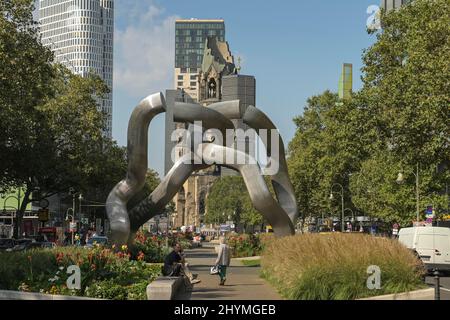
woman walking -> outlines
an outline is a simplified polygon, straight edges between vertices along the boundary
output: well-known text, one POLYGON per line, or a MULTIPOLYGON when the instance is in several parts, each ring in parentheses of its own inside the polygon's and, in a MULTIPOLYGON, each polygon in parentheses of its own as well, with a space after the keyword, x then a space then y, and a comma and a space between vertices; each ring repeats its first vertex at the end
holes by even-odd
POLYGON ((216 260, 215 265, 217 265, 219 269, 220 283, 218 284, 222 286, 225 284, 226 278, 227 267, 229 267, 231 258, 230 255, 230 249, 228 245, 226 243, 225 237, 221 236, 219 242, 220 240, 220 245, 217 259, 216 260))

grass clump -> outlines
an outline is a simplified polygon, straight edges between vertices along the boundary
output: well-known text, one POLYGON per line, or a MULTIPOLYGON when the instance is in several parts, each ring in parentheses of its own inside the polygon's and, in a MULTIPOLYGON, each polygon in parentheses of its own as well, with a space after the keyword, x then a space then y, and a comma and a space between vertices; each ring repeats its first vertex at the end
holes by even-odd
POLYGON ((415 290, 424 286, 422 279, 425 271, 420 261, 405 247, 395 240, 374 237, 361 234, 339 234, 328 234, 330 235, 310 234, 300 235, 274 240, 266 244, 261 263, 262 267, 262 276, 274 285, 284 298, 292 300, 348 300, 415 290), (381 290, 370 290, 367 285, 367 281, 370 275, 366 272, 369 266, 378 266, 381 270, 381 290))
POLYGON ((249 267, 259 267, 261 265, 261 261, 260 259, 256 259, 254 260, 243 260, 241 261, 244 266, 249 267))

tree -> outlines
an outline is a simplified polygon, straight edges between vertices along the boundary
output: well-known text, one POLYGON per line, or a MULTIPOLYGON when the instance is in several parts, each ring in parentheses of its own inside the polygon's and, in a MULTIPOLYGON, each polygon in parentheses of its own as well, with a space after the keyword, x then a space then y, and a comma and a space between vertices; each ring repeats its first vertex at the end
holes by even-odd
MULTIPOLYGON (((327 216, 332 212, 340 212, 341 208, 340 197, 335 197, 336 201, 330 202, 329 198, 333 184, 340 183, 344 188, 345 208, 354 208, 349 190, 349 178, 352 173, 358 170, 358 166, 366 152, 364 147, 365 141, 363 134, 365 121, 361 121, 363 116, 358 109, 358 100, 355 98, 350 101, 339 101, 337 94, 326 91, 322 94, 308 99, 303 115, 294 119, 297 129, 296 135, 289 145, 288 166, 296 194, 299 210, 304 218, 310 216, 327 216)), ((340 192, 336 187, 333 192, 340 192)))
MULTIPOLYGON (((348 100, 338 102, 336 96, 329 92, 309 99, 303 115, 293 120, 297 126, 297 134, 289 146, 289 167, 301 212, 312 215, 327 211, 326 197, 334 183, 343 184, 346 197, 346 208, 352 208, 369 216, 381 218, 388 222, 396 221, 406 224, 415 218, 415 202, 414 192, 415 184, 414 169, 419 163, 421 198, 431 196, 431 201, 441 207, 448 206, 448 196, 439 195, 447 188, 450 180, 449 166, 450 152, 450 110, 448 106, 450 89, 450 64, 450 3, 446 0, 416 0, 398 10, 393 10, 382 15, 383 32, 378 33, 376 43, 364 52, 363 88, 348 100), (399 171, 407 175, 406 185, 401 186, 395 183, 399 171)), ((426 202, 420 202, 423 209, 426 202)), ((333 211, 338 209, 335 202, 333 211)))
MULTIPOLYGON (((418 163, 420 167, 420 188, 422 197, 443 191, 450 180, 449 170, 437 171, 437 167, 450 162, 450 110, 449 106, 450 96, 450 64, 450 3, 446 0, 417 0, 399 9, 382 14, 383 31, 377 34, 377 42, 365 52, 363 57, 364 65, 363 88, 360 93, 366 102, 367 111, 376 119, 380 139, 374 151, 363 166, 367 174, 373 170, 368 163, 377 164, 385 167, 378 173, 380 177, 386 176, 394 166, 409 176, 406 186, 396 186, 397 195, 394 200, 391 192, 380 193, 377 201, 386 204, 390 203, 403 206, 402 208, 390 207, 402 221, 414 220, 415 216, 414 177, 412 173, 418 163)), ((380 184, 378 190, 388 190, 396 176, 391 173, 389 179, 380 184)), ((384 218, 389 206, 385 205, 377 205, 384 218)), ((436 201, 443 202, 442 197, 435 196, 436 201)))
POLYGON ((85 78, 75 75, 62 66, 54 63, 51 51, 41 44, 37 26, 32 17, 33 0, 9 0, 0 2, 0 117, 0 152, 2 159, 0 166, 2 174, 1 186, 3 190, 16 186, 25 187, 26 191, 21 207, 18 209, 14 232, 16 237, 21 234, 20 230, 23 214, 28 203, 62 192, 66 192, 71 188, 81 191, 94 190, 93 193, 103 196, 124 176, 126 161, 124 150, 102 135, 105 124, 105 115, 98 111, 97 101, 109 90, 97 75, 91 75, 85 78), (32 193, 38 189, 37 198, 32 199, 32 193))
POLYGON ((206 203, 207 211, 205 218, 207 223, 222 223, 227 221, 229 215, 237 225, 241 223, 249 225, 256 225, 262 223, 263 219, 260 213, 254 209, 246 187, 242 177, 238 176, 226 176, 228 177, 223 177, 215 182, 209 195, 208 195, 206 203))

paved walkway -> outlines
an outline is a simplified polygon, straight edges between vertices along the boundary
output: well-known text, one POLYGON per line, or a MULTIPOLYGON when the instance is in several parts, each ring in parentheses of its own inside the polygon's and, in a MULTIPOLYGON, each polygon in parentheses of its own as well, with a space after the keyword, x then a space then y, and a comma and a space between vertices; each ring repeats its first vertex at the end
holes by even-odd
POLYGON ((210 268, 214 263, 216 256, 213 244, 203 243, 203 247, 196 249, 186 251, 189 264, 193 273, 198 273, 198 278, 202 281, 195 285, 192 294, 191 300, 280 300, 281 298, 274 288, 265 281, 259 277, 260 267, 245 267, 238 261, 232 260, 231 266, 227 271, 227 281, 225 286, 219 286, 219 275, 209 275, 210 268))

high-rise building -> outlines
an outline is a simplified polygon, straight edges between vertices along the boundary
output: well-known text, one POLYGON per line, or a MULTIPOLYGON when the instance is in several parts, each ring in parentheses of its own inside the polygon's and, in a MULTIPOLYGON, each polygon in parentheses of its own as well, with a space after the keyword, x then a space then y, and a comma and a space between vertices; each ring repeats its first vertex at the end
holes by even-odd
POLYGON ((352 93, 353 85, 353 75, 352 68, 353 68, 352 64, 346 63, 344 63, 343 66, 342 73, 339 82, 339 88, 338 90, 339 98, 345 100, 350 98, 352 93))
POLYGON ((73 72, 82 76, 86 76, 90 73, 94 73, 100 76, 108 86, 111 91, 103 99, 99 99, 99 109, 107 114, 107 126, 105 135, 111 138, 112 134, 113 58, 114 12, 114 0, 39 0, 39 20, 41 27, 42 42, 54 52, 56 61, 63 64, 73 72))
POLYGON ((175 27, 176 32, 175 39, 175 70, 174 89, 183 89, 193 100, 198 100, 198 74, 201 70, 206 40, 208 36, 216 37, 219 41, 225 41, 225 24, 224 20, 212 20, 191 19, 187 20, 176 20, 175 27))
POLYGON ((413 0, 382 0, 381 3, 381 7, 387 11, 399 8, 403 5, 404 5, 412 1, 413 0))

